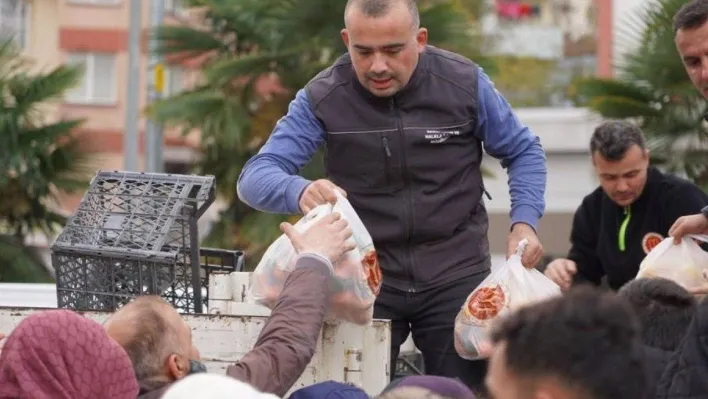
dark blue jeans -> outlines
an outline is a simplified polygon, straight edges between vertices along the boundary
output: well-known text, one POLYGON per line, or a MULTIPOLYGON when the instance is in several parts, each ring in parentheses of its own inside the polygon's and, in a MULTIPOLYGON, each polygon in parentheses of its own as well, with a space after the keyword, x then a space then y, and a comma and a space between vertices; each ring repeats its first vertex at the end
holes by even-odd
POLYGON ((487 364, 486 360, 472 361, 464 360, 455 352, 453 340, 455 318, 468 295, 489 275, 488 270, 445 285, 421 292, 410 293, 383 286, 376 303, 374 317, 380 319, 388 319, 392 320, 391 344, 391 377, 395 378, 395 361, 399 354, 400 346, 407 338, 410 332, 417 348, 422 352, 425 368, 425 374, 458 378, 476 392, 483 392, 487 364))

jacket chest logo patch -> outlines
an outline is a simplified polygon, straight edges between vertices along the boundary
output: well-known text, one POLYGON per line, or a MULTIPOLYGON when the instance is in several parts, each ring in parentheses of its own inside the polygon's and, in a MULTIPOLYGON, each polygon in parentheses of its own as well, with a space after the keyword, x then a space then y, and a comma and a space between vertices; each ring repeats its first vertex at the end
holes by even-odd
POLYGON ((653 249, 660 243, 665 239, 659 233, 650 232, 645 235, 642 240, 642 248, 647 255, 653 249))
POLYGON ((444 142, 452 136, 460 136, 460 130, 426 130, 425 136, 424 136, 427 141, 431 144, 440 144, 444 142))

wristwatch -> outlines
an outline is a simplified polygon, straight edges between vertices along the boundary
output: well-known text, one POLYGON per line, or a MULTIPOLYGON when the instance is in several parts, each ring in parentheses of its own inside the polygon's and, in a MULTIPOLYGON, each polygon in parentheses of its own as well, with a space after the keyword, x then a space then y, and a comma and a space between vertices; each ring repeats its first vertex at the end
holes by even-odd
POLYGON ((701 209, 701 214, 708 219, 708 206, 705 207, 701 209))

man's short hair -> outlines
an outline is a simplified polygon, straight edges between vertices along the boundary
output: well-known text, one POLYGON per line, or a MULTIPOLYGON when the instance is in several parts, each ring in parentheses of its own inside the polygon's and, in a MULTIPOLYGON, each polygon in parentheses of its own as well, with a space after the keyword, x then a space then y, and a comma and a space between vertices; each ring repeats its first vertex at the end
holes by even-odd
POLYGON ((674 33, 682 29, 686 29, 690 30, 698 28, 704 25, 708 20, 708 1, 704 0, 692 0, 682 6, 674 16, 673 23, 674 33))
POLYGON ((611 120, 603 123, 596 127, 590 142, 590 147, 591 155, 598 153, 607 160, 613 162, 620 161, 631 147, 635 145, 639 146, 642 150, 646 149, 645 137, 640 128, 634 124, 630 122, 622 120, 611 120))
POLYGON ((681 286, 673 281, 661 278, 642 278, 633 280, 626 284, 619 290, 619 294, 626 299, 633 308, 635 313, 638 317, 642 332, 642 338, 645 345, 668 351, 673 351, 677 349, 695 315, 697 308, 697 302, 694 296, 681 286))
POLYGON ((418 9, 415 0, 348 0, 345 9, 345 14, 350 7, 355 6, 366 16, 376 18, 386 15, 395 2, 404 2, 411 14, 414 29, 418 29, 420 26, 420 18, 418 9))
POLYGON ((161 376, 164 372, 165 362, 168 356, 174 353, 186 353, 187 348, 182 348, 179 339, 179 332, 166 316, 166 311, 175 311, 171 305, 158 296, 140 296, 119 310, 120 314, 117 321, 127 333, 121 336, 119 342, 131 359, 138 381, 146 381, 161 376))
POLYGON ((639 324, 629 305, 616 294, 586 286, 580 286, 570 290, 566 295, 523 308, 504 319, 492 330, 491 339, 494 344, 505 343, 505 364, 510 373, 531 384, 538 379, 549 378, 589 399, 620 398, 643 398, 645 386, 644 352, 640 339, 639 324))

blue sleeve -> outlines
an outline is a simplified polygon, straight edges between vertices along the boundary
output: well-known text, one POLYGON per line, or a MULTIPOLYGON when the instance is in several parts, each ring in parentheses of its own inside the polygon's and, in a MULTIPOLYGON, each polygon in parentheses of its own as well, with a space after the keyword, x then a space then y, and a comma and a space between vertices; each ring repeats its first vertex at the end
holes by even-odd
POLYGON ((510 214, 512 225, 516 223, 525 223, 536 229, 538 221, 543 215, 545 210, 545 193, 547 177, 546 160, 545 153, 540 143, 540 139, 518 120, 511 107, 505 99, 495 88, 488 76, 480 68, 479 73, 477 94, 478 118, 478 134, 484 145, 485 152, 496 158, 501 160, 502 167, 506 168, 509 179, 509 190, 511 201, 511 209, 510 214))
POLYGON ((300 196, 310 181, 297 175, 302 167, 308 163, 324 140, 325 134, 324 128, 314 115, 305 91, 301 88, 289 106, 288 113, 278 121, 271 136, 258 153, 245 164, 237 184, 237 191, 239 199, 251 207, 264 212, 293 214, 300 213, 299 204, 300 196))

